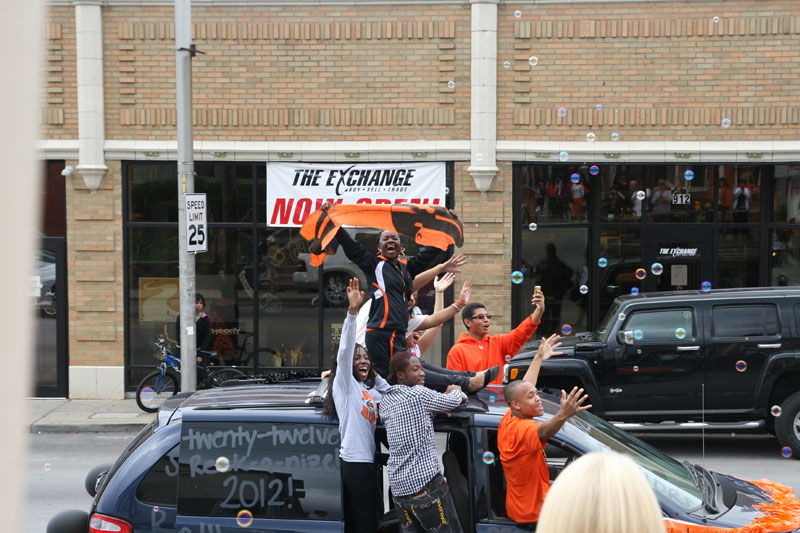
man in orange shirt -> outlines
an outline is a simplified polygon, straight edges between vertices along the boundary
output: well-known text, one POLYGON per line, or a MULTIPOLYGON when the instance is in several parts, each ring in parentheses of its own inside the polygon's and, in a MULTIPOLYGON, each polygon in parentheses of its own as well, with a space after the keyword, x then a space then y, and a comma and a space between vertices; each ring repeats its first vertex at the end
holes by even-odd
MULTIPOLYGON (((544 295, 537 286, 530 302, 535 306, 533 313, 509 333, 494 335, 488 333, 491 323, 491 317, 481 303, 470 303, 462 309, 462 320, 468 331, 461 334, 457 342, 451 348, 448 354, 446 368, 457 371, 469 371, 478 372, 494 366, 502 367, 509 361, 536 330, 541 321, 544 310, 544 295)), ((502 385, 502 379, 499 375, 491 384, 502 385)))
POLYGON ((541 508, 550 485, 548 468, 545 459, 544 448, 548 439, 557 433, 568 419, 578 413, 590 409, 591 405, 581 406, 589 396, 583 394, 583 389, 574 388, 568 396, 563 389, 560 409, 555 415, 540 424, 532 419, 543 415, 543 406, 535 386, 541 364, 551 356, 561 354, 553 350, 560 347, 559 336, 554 334, 548 339, 543 338, 538 350, 523 379, 509 383, 504 390, 505 400, 510 407, 502 419, 498 429, 498 447, 507 485, 506 502, 507 516, 523 529, 535 531, 541 508))

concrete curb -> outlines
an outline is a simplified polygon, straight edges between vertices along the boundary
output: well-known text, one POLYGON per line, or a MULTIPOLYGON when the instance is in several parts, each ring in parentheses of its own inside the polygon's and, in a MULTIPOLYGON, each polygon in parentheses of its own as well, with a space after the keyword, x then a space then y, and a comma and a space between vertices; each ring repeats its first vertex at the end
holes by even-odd
POLYGON ((137 432, 156 419, 156 413, 143 413, 132 399, 112 400, 68 400, 64 399, 52 400, 30 398, 27 402, 27 425, 30 433, 98 433, 119 432, 128 433, 137 432))
POLYGON ((30 425, 30 433, 109 433, 113 432, 126 433, 137 433, 149 424, 138 423, 105 423, 101 424, 95 423, 57 423, 43 422, 30 425))

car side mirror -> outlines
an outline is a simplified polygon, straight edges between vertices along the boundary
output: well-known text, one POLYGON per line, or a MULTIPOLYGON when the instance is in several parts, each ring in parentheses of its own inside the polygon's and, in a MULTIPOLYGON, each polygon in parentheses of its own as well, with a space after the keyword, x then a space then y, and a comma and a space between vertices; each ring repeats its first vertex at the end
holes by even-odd
POLYGON ((624 330, 618 332, 617 336, 620 343, 625 344, 630 346, 633 345, 634 340, 634 336, 633 331, 629 330, 624 330))

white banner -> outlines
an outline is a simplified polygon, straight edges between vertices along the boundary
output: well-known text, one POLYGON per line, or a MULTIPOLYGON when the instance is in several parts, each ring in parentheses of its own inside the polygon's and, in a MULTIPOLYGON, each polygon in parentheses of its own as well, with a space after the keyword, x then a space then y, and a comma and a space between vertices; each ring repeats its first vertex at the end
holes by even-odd
POLYGON ((445 163, 327 164, 305 163, 276 163, 267 163, 267 224, 272 227, 299 227, 310 213, 318 209, 326 201, 336 204, 402 204, 407 203, 445 205, 445 163))

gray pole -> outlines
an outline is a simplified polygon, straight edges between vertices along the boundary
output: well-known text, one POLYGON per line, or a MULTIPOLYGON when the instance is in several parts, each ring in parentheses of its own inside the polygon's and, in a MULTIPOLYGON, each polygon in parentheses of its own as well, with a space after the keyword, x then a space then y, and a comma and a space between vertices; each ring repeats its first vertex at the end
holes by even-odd
POLYGON ((179 221, 179 269, 180 291, 180 331, 179 340, 181 348, 181 391, 196 391, 196 357, 195 288, 195 256, 187 252, 185 193, 194 193, 192 117, 191 62, 193 52, 191 46, 191 0, 175 0, 176 87, 176 108, 178 151, 178 199, 179 221))

